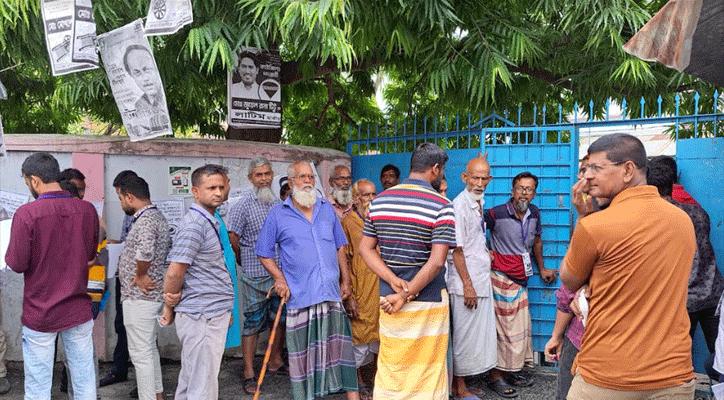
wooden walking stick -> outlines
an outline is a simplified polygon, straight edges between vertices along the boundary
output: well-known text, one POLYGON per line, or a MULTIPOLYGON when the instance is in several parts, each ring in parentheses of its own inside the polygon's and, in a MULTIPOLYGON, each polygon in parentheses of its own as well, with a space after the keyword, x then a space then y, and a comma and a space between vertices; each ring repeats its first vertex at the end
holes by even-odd
MULTIPOLYGON (((262 385, 264 377, 271 354, 273 344, 275 339, 276 333, 277 328, 280 320, 282 310, 286 300, 282 298, 275 317, 274 323, 272 329, 270 333, 269 341, 263 362, 262 368, 260 374, 257 384, 256 392, 252 400, 258 400, 260 393, 260 389, 262 385)), ((271 294, 272 288, 269 292, 267 296, 268 298, 271 294)))

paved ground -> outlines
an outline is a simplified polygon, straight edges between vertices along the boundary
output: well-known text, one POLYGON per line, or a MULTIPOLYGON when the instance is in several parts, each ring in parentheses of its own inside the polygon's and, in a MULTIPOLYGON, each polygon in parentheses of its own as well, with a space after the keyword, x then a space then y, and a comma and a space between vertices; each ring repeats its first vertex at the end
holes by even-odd
MULTIPOLYGON (((229 357, 224 359, 220 376, 220 400, 245 399, 250 399, 254 396, 244 394, 239 376, 242 369, 242 359, 229 357)), ((547 370, 539 370, 534 373, 535 384, 530 387, 521 389, 518 399, 525 400, 551 400, 555 398, 555 374, 547 370)), ((287 376, 268 374, 265 378, 261 399, 268 400, 290 400, 290 384, 287 376)), ((3 396, 0 396, 0 400, 17 400, 23 398, 23 376, 22 363, 16 362, 8 362, 8 377, 12 386, 11 392, 3 396)), ((122 400, 129 399, 128 393, 135 387, 135 376, 132 368, 127 381, 99 389, 99 394, 103 400, 122 400)), ((173 394, 175 389, 180 366, 179 362, 163 360, 165 394, 167 400, 173 399, 173 394)), ((59 391, 60 363, 55 367, 55 375, 52 391, 53 400, 67 400, 67 395, 59 391)), ((501 399, 503 398, 486 389, 483 399, 501 399)), ((100 363, 101 377, 110 370, 110 363, 100 363)), ((346 397, 342 395, 331 395, 323 398, 327 400, 341 400, 346 397)), ((261 362, 261 357, 257 357, 256 361, 260 370, 261 362)))

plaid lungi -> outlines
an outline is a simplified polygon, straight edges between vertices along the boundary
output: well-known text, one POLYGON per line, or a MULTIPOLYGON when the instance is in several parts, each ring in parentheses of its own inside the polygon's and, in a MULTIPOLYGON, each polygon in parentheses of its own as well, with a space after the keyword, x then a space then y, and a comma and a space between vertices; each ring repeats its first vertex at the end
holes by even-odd
POLYGON ((305 308, 287 310, 286 327, 286 341, 289 353, 289 368, 293 400, 310 400, 340 391, 358 391, 356 368, 352 342, 350 322, 340 302, 324 302, 305 308))
POLYGON ((530 363, 534 362, 532 347, 532 328, 527 289, 514 282, 503 273, 496 271, 491 271, 491 277, 493 292, 498 343, 498 363, 496 369, 513 372, 522 370, 526 362, 530 363))
POLYGON ((448 373, 448 354, 450 319, 448 293, 442 289, 442 302, 412 301, 404 305, 401 310, 393 314, 380 313, 380 351, 378 359, 378 368, 375 378, 374 399, 395 400, 399 399, 412 400, 448 400, 450 391, 448 373))

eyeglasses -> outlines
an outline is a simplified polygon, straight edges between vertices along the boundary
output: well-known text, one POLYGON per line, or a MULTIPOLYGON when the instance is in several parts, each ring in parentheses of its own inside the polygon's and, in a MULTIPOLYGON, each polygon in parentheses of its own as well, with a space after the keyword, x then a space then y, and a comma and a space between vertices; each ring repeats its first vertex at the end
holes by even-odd
POLYGON ((350 176, 341 176, 343 177, 339 177, 331 178, 331 180, 336 181, 352 181, 352 177, 350 176))
POLYGON ((315 180, 315 176, 312 174, 303 174, 292 177, 294 179, 302 180, 300 181, 310 180, 314 181, 315 180))
POLYGON ((536 189, 537 188, 529 187, 515 187, 514 190, 518 193, 535 193, 536 189))
POLYGON ((623 161, 621 162, 612 163, 600 164, 589 164, 586 166, 582 167, 579 171, 579 173, 584 174, 588 171, 590 170, 595 176, 595 174, 599 174, 606 166, 615 166, 620 165, 625 163, 627 161, 623 161))

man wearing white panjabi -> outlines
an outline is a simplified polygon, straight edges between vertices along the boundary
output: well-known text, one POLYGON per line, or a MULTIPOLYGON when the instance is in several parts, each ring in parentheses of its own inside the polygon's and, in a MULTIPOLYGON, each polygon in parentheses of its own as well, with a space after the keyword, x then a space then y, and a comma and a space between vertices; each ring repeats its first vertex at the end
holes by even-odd
POLYGON ((461 177, 466 187, 453 201, 455 217, 457 247, 449 252, 446 277, 450 300, 452 319, 453 379, 452 393, 454 399, 478 399, 466 386, 464 377, 480 374, 497 366, 497 336, 490 275, 490 255, 486 246, 486 239, 483 219, 484 191, 491 179, 489 165, 486 159, 487 154, 482 157, 478 157, 469 161, 461 177))

